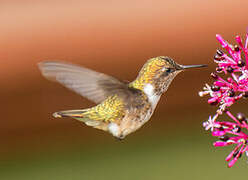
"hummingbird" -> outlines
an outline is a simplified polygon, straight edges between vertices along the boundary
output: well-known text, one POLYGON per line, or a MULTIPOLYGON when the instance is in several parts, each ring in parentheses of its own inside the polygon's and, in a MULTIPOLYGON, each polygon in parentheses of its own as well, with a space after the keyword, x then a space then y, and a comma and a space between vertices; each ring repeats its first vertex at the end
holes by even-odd
POLYGON ((38 64, 40 70, 43 76, 52 81, 56 81, 66 87, 93 102, 97 105, 90 108, 74 110, 61 111, 53 113, 54 118, 70 117, 85 123, 87 125, 110 133, 115 137, 121 140, 131 133, 136 131, 150 119, 162 94, 167 90, 170 84, 177 74, 187 69, 204 67, 207 65, 181 65, 175 62, 172 58, 165 56, 159 56, 148 60, 143 66, 135 80, 129 83, 117 79, 102 73, 94 71, 90 69, 71 64, 54 61, 45 61, 38 64))

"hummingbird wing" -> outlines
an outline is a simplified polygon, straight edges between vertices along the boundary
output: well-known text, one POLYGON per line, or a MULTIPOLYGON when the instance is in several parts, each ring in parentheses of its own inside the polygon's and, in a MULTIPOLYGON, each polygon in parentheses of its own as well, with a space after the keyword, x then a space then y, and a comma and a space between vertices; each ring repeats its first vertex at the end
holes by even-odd
POLYGON ((38 64, 39 68, 44 76, 49 80, 56 81, 71 90, 98 104, 104 100, 110 95, 121 91, 127 89, 127 85, 112 77, 105 74, 94 71, 87 68, 71 64, 54 61, 46 61, 38 64))

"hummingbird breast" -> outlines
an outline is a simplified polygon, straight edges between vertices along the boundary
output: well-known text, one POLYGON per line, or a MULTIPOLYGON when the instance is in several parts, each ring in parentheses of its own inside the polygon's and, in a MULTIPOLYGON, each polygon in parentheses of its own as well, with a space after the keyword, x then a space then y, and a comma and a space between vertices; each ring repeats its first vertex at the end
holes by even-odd
MULTIPOLYGON (((121 121, 119 126, 120 130, 119 138, 123 138, 127 135, 137 130, 148 121, 151 117, 153 113, 160 98, 160 96, 155 93, 153 85, 148 83, 144 87, 144 91, 136 97, 132 103, 132 105, 127 108, 126 114, 121 121)), ((110 127, 111 131, 116 132, 116 128, 115 124, 110 124, 110 127)))
POLYGON ((149 102, 144 108, 140 109, 133 109, 132 112, 128 112, 121 122, 119 128, 120 126, 120 133, 121 131, 119 138, 123 138, 129 134, 137 130, 148 121, 151 117, 154 111, 154 110, 149 102))

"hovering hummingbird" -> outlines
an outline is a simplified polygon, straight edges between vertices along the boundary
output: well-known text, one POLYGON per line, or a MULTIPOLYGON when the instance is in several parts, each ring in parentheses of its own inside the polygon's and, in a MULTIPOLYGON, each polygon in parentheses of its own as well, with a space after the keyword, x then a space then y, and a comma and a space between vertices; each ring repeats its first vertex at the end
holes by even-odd
POLYGON ((39 63, 39 67, 43 75, 48 79, 58 82, 71 90, 96 103, 97 105, 93 107, 85 109, 61 111, 53 114, 55 118, 68 117, 76 119, 85 123, 86 125, 109 132, 115 137, 122 139, 139 128, 150 119, 159 100, 162 93, 165 92, 176 75, 186 69, 191 68, 205 67, 207 65, 187 65, 187 66, 178 64, 169 57, 159 56, 148 60, 144 65, 135 80, 129 83, 122 82, 110 76, 82 67, 66 63, 51 61, 39 63))

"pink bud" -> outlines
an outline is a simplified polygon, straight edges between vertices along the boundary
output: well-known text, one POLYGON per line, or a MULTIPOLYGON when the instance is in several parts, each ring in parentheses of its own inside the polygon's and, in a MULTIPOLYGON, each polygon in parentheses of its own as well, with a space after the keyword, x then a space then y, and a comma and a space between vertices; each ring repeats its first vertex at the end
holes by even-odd
POLYGON ((241 145, 239 143, 232 152, 226 157, 226 161, 230 161, 232 158, 234 153, 239 149, 241 145))
POLYGON ((232 151, 226 158, 225 160, 228 161, 230 161, 233 156, 234 151, 232 151))
POLYGON ((227 145, 229 144, 227 142, 217 141, 212 144, 216 147, 228 146, 227 145))
POLYGON ((221 87, 226 86, 226 83, 224 83, 220 81, 216 81, 215 80, 214 85, 221 87))
POLYGON ((225 40, 224 40, 220 34, 216 34, 216 39, 220 42, 223 47, 229 46, 228 45, 225 40))
POLYGON ((213 98, 208 99, 208 103, 211 105, 217 105, 218 103, 218 98, 217 97, 213 97, 213 98))
POLYGON ((240 36, 236 36, 235 38, 238 43, 240 46, 241 47, 243 48, 243 44, 240 36))
POLYGON ((228 167, 232 167, 238 159, 239 158, 235 157, 228 163, 228 167))
POLYGON ((221 136, 225 135, 225 131, 213 131, 212 134, 214 136, 221 136))

